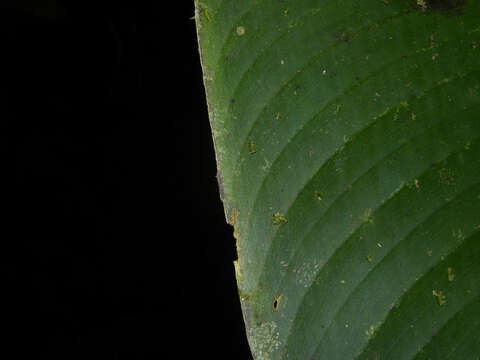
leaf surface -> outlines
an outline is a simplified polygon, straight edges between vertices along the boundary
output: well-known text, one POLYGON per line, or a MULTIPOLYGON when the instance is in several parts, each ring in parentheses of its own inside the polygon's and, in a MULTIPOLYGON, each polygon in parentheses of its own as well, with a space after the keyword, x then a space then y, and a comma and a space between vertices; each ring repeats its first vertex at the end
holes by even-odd
POLYGON ((235 227, 238 255, 235 267, 249 344, 255 359, 477 359, 480 355, 480 183, 480 3, 473 1, 343 0, 196 0, 196 22, 210 118, 217 159, 219 185, 227 220, 235 227))

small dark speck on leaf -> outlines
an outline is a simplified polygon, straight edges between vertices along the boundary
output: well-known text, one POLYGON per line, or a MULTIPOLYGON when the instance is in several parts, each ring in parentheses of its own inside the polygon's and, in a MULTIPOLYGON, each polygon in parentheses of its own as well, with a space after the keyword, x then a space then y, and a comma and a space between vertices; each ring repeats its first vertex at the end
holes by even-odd
POLYGON ((427 0, 428 6, 433 9, 436 10, 440 11, 444 10, 454 10, 461 6, 465 5, 465 0, 427 0))
POLYGON ((466 0, 425 0, 421 2, 415 1, 415 2, 420 10, 425 11, 435 11, 443 14, 448 17, 462 15, 462 6, 465 5, 466 0))
POLYGON ((233 99, 230 99, 230 104, 235 104, 235 99, 231 98, 233 99))
POLYGON ((429 167, 432 168, 436 166, 437 164, 438 163, 434 162, 432 163, 431 163, 429 167))

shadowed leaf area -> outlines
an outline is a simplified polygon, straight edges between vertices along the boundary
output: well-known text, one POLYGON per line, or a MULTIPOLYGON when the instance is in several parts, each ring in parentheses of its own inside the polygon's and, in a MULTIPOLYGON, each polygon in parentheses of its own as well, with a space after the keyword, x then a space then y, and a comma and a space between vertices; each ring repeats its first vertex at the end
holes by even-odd
POLYGON ((235 268, 250 347, 255 359, 477 359, 480 355, 480 145, 480 5, 473 1, 447 0, 373 0, 341 1, 335 0, 259 1, 205 0, 196 2, 196 22, 210 119, 226 218, 234 226, 238 256, 235 268))

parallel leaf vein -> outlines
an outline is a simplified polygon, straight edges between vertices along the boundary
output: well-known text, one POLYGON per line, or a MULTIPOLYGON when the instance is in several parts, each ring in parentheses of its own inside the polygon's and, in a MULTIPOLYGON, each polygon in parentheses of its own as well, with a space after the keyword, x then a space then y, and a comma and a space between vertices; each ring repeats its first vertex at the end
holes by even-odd
MULTIPOLYGON (((348 241, 348 240, 354 237, 364 224, 360 223, 356 228, 341 244, 331 255, 328 259, 332 259, 348 241)), ((386 201, 378 206, 373 212, 374 213, 378 212, 382 208, 386 206, 390 201, 398 196, 402 192, 397 192, 394 196, 390 198, 386 201)), ((305 297, 308 292, 305 292, 302 296, 296 311, 295 310, 295 314, 299 312, 297 311, 302 307, 305 300, 305 297)), ((317 279, 319 275, 324 269, 325 265, 317 270, 314 279, 317 279)), ((431 169, 427 168, 421 173, 416 176, 416 178, 420 178, 431 169)), ((434 211, 430 216, 447 204, 453 200, 448 201, 434 211)), ((292 336, 291 327, 288 335, 287 336, 287 340, 292 336)), ((456 197, 469 189, 469 187, 455 196, 456 197)), ((446 158, 451 156, 456 152, 451 152, 446 158)), ((417 227, 421 225, 426 220, 423 220, 417 227)), ((466 150, 462 146, 461 152, 466 150)), ((399 242, 399 243, 405 239, 404 236, 399 242)), ((386 255, 391 252, 392 248, 386 255)), ((314 284, 315 280, 311 282, 314 284)), ((329 264, 329 261, 325 262, 329 264)), ((318 340, 320 341, 324 338, 323 338, 318 340)), ((471 185, 473 186, 477 184, 471 185)), ((399 244, 397 244, 394 248, 399 244)))
MULTIPOLYGON (((340 46, 345 45, 343 42, 335 42, 335 43, 327 47, 312 55, 301 68, 294 72, 293 76, 287 79, 272 95, 265 103, 263 107, 262 107, 250 126, 246 135, 240 143, 242 149, 246 146, 254 128, 267 108, 280 93, 291 83, 300 76, 319 60, 328 51, 340 46)), ((323 109, 329 105, 336 99, 343 95, 351 89, 362 84, 372 76, 377 74, 377 72, 373 72, 363 80, 353 84, 342 93, 336 95, 336 97, 325 105, 322 109, 304 124, 307 124, 320 113, 323 109)), ((365 26, 360 28, 357 32, 352 33, 352 39, 363 32, 368 30, 371 26, 365 26)), ((383 25, 387 19, 392 19, 409 13, 407 11, 394 16, 386 17, 378 22, 383 25)), ((237 157, 232 160, 237 168, 241 155, 237 155, 237 157)), ((234 98, 240 85, 243 80, 243 77, 234 91, 234 98)), ((401 60, 401 57, 396 60, 401 60)), ((388 64, 394 64, 394 62, 388 64)))
MULTIPOLYGON (((437 213, 446 207, 463 194, 467 192, 478 184, 472 184, 447 201, 430 213, 428 217, 424 219, 414 227, 391 248, 388 251, 382 258, 382 259, 373 266, 352 290, 343 302, 340 308, 336 311, 335 315, 329 323, 323 336, 317 342, 321 342, 326 334, 353 295, 361 285, 367 281, 371 274, 377 269, 379 265, 387 261, 391 257, 395 250, 399 248, 403 243, 403 241, 409 238, 417 229, 421 227, 430 220, 435 217, 437 213)), ((468 239, 473 235, 467 237, 453 249, 445 255, 447 256, 453 253, 468 239)), ((436 267, 442 260, 439 257, 436 262, 426 269, 426 272, 436 267)), ((415 285, 414 281, 407 289, 407 292, 415 285)), ((346 239, 339 249, 340 250, 349 239, 346 239)))
MULTIPOLYGON (((324 106, 313 116, 307 121, 307 124, 314 120, 318 116, 331 104, 338 100, 338 98, 345 95, 355 87, 360 87, 362 83, 372 79, 377 75, 382 74, 382 71, 397 62, 402 60, 402 56, 394 60, 383 67, 372 73, 368 76, 359 84, 355 84, 350 87, 330 101, 324 106)), ((276 164, 288 147, 288 143, 287 142, 276 156, 271 165, 268 171, 264 176, 254 196, 255 200, 250 209, 255 209, 259 200, 259 195, 264 187, 268 178, 273 175, 273 170, 276 164)), ((309 183, 327 162, 333 158, 338 151, 338 146, 320 165, 318 169, 307 181, 302 187, 303 190, 308 183, 309 183)), ((366 129, 374 125, 383 118, 380 116, 370 123, 354 132, 350 137, 355 137, 366 129)), ((292 139, 300 135, 302 131, 306 131, 306 126, 300 129, 293 135, 292 139)), ((444 85, 443 83, 436 85, 428 90, 434 89, 438 86, 444 85)), ((253 219, 251 216, 248 221, 250 226, 253 219)), ((287 209, 287 213, 291 207, 293 203, 290 203, 287 209)), ((269 248, 272 247, 270 243, 269 248)), ((338 199, 337 197, 334 202, 338 199)), ((334 204, 332 203, 330 207, 334 204)))

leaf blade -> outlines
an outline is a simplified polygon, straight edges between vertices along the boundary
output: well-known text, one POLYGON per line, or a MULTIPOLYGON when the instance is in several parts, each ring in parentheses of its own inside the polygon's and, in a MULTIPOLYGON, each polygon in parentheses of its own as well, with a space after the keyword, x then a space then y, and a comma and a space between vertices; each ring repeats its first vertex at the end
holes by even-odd
MULTIPOLYGON (((462 233, 461 242, 470 244, 477 231, 479 203, 471 200, 479 190, 480 127, 477 120, 480 60, 477 54, 479 4, 452 1, 426 2, 420 7, 415 1, 362 1, 354 2, 305 0, 289 4, 273 1, 243 3, 237 11, 233 2, 225 0, 221 4, 231 11, 228 30, 221 30, 222 41, 212 53, 211 67, 204 61, 204 72, 215 74, 206 86, 216 120, 212 124, 219 171, 222 175, 227 220, 234 225, 239 258, 236 263, 237 277, 250 344, 257 359, 345 358, 377 356, 399 359, 423 354, 405 340, 405 349, 394 344, 393 330, 388 332, 395 309, 391 306, 413 292, 415 300, 457 313, 447 299, 452 295, 435 288, 428 290, 428 301, 413 290, 420 286, 425 296, 424 273, 439 266, 440 250, 446 251, 456 243, 450 232, 462 233), (376 285, 382 295, 375 301, 370 296, 376 285), (383 275, 387 273, 397 279, 397 284, 388 283, 383 275), (363 306, 364 314, 356 314, 356 309, 363 306), (436 241, 429 238, 428 233, 436 233, 436 241), (435 226, 445 231, 437 234, 435 226), (463 217, 456 215, 469 210, 463 217)), ((434 354, 438 342, 424 337, 414 345, 434 354)), ((456 269, 454 277, 444 275, 444 280, 458 286, 456 269)), ((464 281, 473 275, 461 272, 464 281)), ((461 269, 467 261, 452 266, 461 269)), ((438 274, 429 280, 440 282, 438 274)), ((212 27, 207 37, 216 30, 212 27)))

